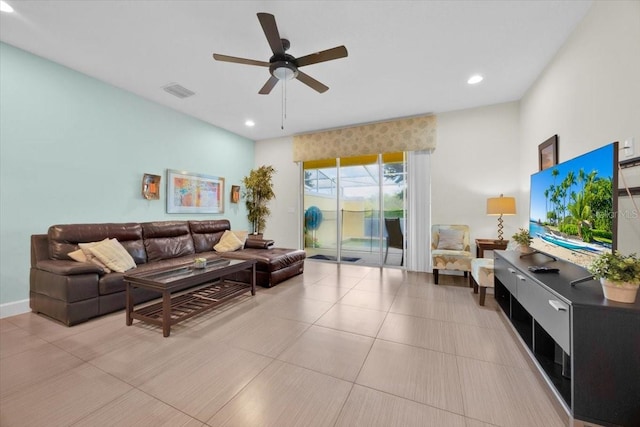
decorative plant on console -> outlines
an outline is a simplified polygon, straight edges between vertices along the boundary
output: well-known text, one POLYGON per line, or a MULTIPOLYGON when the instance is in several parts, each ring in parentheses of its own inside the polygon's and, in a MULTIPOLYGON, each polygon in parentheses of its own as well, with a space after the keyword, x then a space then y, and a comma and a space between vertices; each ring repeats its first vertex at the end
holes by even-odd
POLYGON ((519 228, 518 232, 513 235, 512 238, 518 245, 517 249, 521 252, 526 253, 531 251, 530 245, 533 240, 528 230, 523 228, 519 228))
POLYGON ((628 255, 624 255, 618 251, 612 253, 607 252, 600 255, 587 267, 588 271, 593 275, 594 279, 599 279, 602 285, 604 294, 607 299, 619 302, 630 303, 634 303, 640 286, 640 259, 635 253, 628 255))
POLYGON ((252 170, 249 175, 243 178, 245 204, 248 212, 247 217, 253 228, 253 234, 261 234, 264 230, 267 218, 271 213, 267 203, 275 197, 272 180, 273 176, 276 172, 272 166, 263 166, 259 168, 252 170))

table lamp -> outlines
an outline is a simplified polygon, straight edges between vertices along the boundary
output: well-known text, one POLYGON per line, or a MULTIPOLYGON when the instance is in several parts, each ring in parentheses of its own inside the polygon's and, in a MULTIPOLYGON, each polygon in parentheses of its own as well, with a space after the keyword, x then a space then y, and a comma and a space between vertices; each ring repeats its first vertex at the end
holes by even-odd
POLYGON ((511 197, 504 197, 501 193, 500 197, 490 198, 487 199, 487 207, 486 211, 487 215, 498 215, 498 240, 503 241, 503 222, 502 215, 515 215, 516 211, 515 198, 511 197))

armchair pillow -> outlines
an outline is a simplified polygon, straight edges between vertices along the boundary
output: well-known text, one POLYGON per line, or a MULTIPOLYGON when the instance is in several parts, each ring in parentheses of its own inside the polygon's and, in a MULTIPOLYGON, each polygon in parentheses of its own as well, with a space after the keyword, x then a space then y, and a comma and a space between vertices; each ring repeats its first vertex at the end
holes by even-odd
POLYGON ((438 242, 437 249, 452 250, 463 250, 464 246, 464 233, 462 230, 450 229, 440 229, 438 242))

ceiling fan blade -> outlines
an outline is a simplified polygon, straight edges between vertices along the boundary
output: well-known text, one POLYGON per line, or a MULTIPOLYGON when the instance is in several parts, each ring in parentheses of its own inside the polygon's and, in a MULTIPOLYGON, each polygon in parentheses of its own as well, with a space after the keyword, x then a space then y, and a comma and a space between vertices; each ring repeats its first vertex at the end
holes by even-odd
POLYGON ((276 55, 283 55, 285 52, 278 29, 276 23, 275 18, 272 14, 264 13, 258 13, 257 15, 266 37, 272 51, 276 55))
POLYGON ((276 77, 271 76, 270 78, 261 89, 259 92, 259 94, 265 95, 270 93, 271 91, 279 81, 276 77))
POLYGON ((301 57, 296 60, 298 68, 300 67, 318 63, 341 58, 349 56, 347 50, 345 46, 340 46, 334 48, 311 54, 301 57))
POLYGON ((226 55, 216 54, 214 52, 213 57, 214 59, 220 61, 236 63, 248 65, 253 65, 258 66, 269 67, 271 63, 267 62, 254 60, 236 57, 226 55))
POLYGON ((304 73, 298 70, 298 74, 296 78, 313 89, 320 93, 326 92, 330 88, 315 79, 304 73))

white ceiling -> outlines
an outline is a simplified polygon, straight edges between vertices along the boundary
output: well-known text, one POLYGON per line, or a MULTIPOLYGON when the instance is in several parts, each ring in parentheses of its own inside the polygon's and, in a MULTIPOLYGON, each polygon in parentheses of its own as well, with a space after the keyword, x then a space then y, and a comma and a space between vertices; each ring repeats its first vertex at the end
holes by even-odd
POLYGON ((589 9, 591 1, 219 1, 191 1, 7 0, 16 12, 0 15, 0 40, 248 138, 258 140, 428 113, 438 113, 517 100, 522 97, 589 9), (306 67, 302 70, 331 88, 321 95, 295 79, 286 85, 287 117, 281 130, 282 94, 280 83, 269 96, 257 93, 270 76, 266 68, 213 61, 212 52, 268 62, 271 52, 255 13, 274 13, 281 36, 291 41, 290 54, 297 57, 345 44, 349 57, 306 67), (161 89, 173 81, 197 93, 192 97, 180 100, 161 89), (485 80, 474 87, 465 82, 474 73, 484 74, 485 80), (256 127, 246 128, 245 119, 255 120, 256 127))

